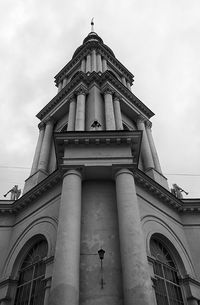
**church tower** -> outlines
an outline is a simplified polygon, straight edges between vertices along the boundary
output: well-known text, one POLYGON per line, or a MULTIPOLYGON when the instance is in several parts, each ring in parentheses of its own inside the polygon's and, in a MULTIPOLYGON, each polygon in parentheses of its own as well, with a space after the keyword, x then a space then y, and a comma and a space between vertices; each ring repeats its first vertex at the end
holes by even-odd
POLYGON ((150 120, 154 113, 132 93, 133 75, 118 61, 113 52, 94 31, 92 23, 92 30, 73 54, 72 58, 55 77, 55 83, 58 88, 58 93, 37 115, 39 121, 39 135, 30 175, 26 181, 22 197, 14 201, 0 203, 1 219, 7 229, 0 230, 1 250, 0 267, 0 304, 9 305, 69 305, 144 305, 199 304, 200 294, 199 284, 200 266, 195 272, 195 258, 191 251, 195 246, 191 244, 186 222, 191 224, 192 220, 183 215, 187 210, 187 204, 169 191, 167 181, 162 173, 151 130, 152 124, 150 120))

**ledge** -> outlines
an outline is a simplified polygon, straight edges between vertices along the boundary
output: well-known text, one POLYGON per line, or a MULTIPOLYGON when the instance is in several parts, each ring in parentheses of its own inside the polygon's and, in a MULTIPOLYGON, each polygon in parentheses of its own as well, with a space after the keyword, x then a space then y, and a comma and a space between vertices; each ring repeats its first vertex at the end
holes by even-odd
POLYGON ((31 203, 40 196, 53 186, 57 184, 61 179, 62 177, 62 173, 57 170, 51 174, 45 179, 43 180, 38 184, 30 190, 17 200, 11 203, 4 203, 2 204, 0 200, 0 213, 4 214, 2 213, 16 214, 21 210, 31 203))

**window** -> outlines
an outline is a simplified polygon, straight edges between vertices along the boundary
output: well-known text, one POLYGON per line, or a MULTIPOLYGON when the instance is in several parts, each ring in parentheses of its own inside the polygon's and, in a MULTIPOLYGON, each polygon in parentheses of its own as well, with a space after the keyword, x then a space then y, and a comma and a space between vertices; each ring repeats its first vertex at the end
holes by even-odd
POLYGON ((179 284, 178 273, 174 262, 168 250, 160 241, 156 239, 152 239, 150 243, 150 247, 151 255, 155 258, 154 265, 154 272, 156 280, 155 285, 156 300, 158 305, 182 305, 184 304, 182 296, 181 289, 179 284))
POLYGON ((47 241, 41 241, 34 245, 28 253, 25 258, 21 266, 19 273, 20 273, 19 280, 17 287, 17 291, 14 305, 42 305, 44 300, 44 292, 45 292, 44 288, 45 267, 44 258, 47 254, 47 241))

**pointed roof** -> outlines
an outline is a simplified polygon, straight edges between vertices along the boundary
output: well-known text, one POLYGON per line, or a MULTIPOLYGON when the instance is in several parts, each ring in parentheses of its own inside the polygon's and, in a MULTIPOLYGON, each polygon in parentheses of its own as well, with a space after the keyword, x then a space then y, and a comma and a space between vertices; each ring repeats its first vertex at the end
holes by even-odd
POLYGON ((92 42, 96 42, 102 45, 103 45, 104 49, 105 48, 114 58, 115 56, 112 50, 106 45, 104 43, 102 39, 96 32, 92 31, 85 37, 84 41, 83 39, 83 44, 76 49, 73 55, 72 59, 76 57, 80 51, 82 51, 84 47, 88 44, 92 42))

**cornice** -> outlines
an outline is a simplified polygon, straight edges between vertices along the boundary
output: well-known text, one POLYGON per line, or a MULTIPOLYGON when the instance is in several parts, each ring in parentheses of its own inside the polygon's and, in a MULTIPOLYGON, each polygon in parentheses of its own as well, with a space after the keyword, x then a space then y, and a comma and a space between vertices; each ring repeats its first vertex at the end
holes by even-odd
POLYGON ((84 45, 80 46, 80 50, 75 57, 70 60, 60 71, 55 77, 55 81, 56 85, 66 76, 73 67, 75 65, 82 59, 90 52, 95 48, 98 52, 99 53, 107 59, 118 68, 121 73, 125 75, 130 83, 132 84, 133 80, 133 75, 122 63, 117 60, 113 52, 113 56, 107 49, 107 48, 111 49, 110 48, 103 44, 101 44, 97 41, 89 41, 84 45))
POLYGON ((37 185, 30 190, 17 200, 9 204, 5 203, 1 204, 0 202, 0 213, 3 213, 16 214, 30 204, 36 199, 48 190, 52 188, 54 186, 59 182, 60 182, 62 178, 62 173, 57 170, 51 174, 37 185))
POLYGON ((171 193, 166 189, 159 184, 144 173, 138 169, 133 172, 133 173, 136 183, 138 184, 149 192, 154 196, 158 198, 167 205, 171 207, 181 213, 183 204, 182 201, 177 198, 171 193))
POLYGON ((139 109, 137 110, 139 110, 149 118, 153 116, 155 114, 144 104, 126 87, 107 70, 103 73, 99 72, 99 73, 93 71, 92 73, 87 73, 87 74, 81 71, 77 73, 76 77, 72 80, 53 98, 36 116, 41 120, 50 113, 53 108, 56 107, 69 93, 71 96, 72 92, 71 91, 75 89, 77 85, 81 82, 87 87, 93 82, 96 82, 102 89, 106 86, 107 82, 110 82, 113 86, 115 88, 120 92, 120 94, 127 98, 131 103, 133 105, 139 109))

